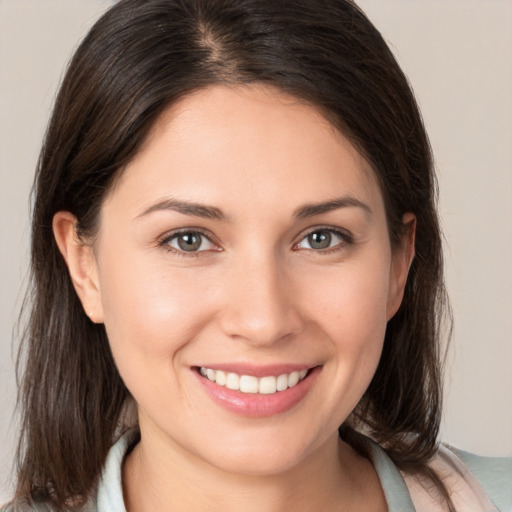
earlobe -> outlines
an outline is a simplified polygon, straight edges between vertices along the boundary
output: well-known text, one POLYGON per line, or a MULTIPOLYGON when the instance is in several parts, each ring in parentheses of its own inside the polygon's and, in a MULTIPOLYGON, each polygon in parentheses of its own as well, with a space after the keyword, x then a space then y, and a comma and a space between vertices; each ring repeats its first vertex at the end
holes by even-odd
POLYGON ((409 212, 404 214, 402 219, 403 227, 403 235, 401 244, 393 252, 388 294, 387 313, 388 322, 395 314, 398 310, 401 304, 410 267, 414 258, 415 250, 416 216, 409 212))
POLYGON ((74 215, 66 211, 59 211, 54 215, 52 226, 55 239, 60 252, 65 260, 73 285, 87 316, 95 323, 103 323, 103 313, 96 260, 91 246, 80 240, 76 229, 77 221, 74 215))

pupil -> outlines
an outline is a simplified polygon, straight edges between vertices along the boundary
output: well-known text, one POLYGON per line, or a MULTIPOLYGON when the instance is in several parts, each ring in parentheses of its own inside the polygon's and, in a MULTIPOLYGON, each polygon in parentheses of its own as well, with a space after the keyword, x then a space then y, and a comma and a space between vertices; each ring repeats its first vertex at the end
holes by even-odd
POLYGON ((331 241, 331 234, 326 231, 319 231, 314 233, 313 233, 308 236, 308 241, 310 245, 313 249, 325 249, 330 247, 331 241))
POLYGON ((178 244, 180 248, 185 251, 196 251, 201 245, 201 236, 195 233, 186 233, 188 234, 183 234, 178 237, 178 244))

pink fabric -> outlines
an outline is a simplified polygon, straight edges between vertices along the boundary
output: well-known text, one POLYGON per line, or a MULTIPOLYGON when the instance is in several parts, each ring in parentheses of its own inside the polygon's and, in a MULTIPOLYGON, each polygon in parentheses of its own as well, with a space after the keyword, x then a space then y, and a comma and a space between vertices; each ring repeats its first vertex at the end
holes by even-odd
MULTIPOLYGON (((461 459, 445 446, 441 446, 437 455, 429 465, 442 480, 449 492, 457 512, 498 512, 496 508, 479 483, 461 459)), ((410 493, 416 512, 448 512, 448 508, 443 502, 441 495, 433 483, 419 476, 403 473, 402 475, 410 493)))

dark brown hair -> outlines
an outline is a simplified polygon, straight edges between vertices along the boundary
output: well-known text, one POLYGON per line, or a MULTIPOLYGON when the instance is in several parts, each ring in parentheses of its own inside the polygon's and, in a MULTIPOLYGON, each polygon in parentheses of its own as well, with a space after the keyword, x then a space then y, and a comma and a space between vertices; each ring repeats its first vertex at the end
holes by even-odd
POLYGON ((382 357, 374 378, 354 413, 340 429, 342 437, 357 445, 356 428, 365 427, 401 469, 422 470, 436 450, 441 408, 440 328, 447 306, 442 276, 441 238, 436 209, 436 187, 430 146, 415 99, 405 77, 379 32, 351 0, 120 0, 95 24, 72 58, 58 95, 37 168, 32 229, 32 272, 29 321, 18 362, 22 416, 16 500, 45 504, 58 510, 88 495, 96 482, 109 449, 117 433, 125 428, 122 415, 130 398, 113 361, 104 327, 90 322, 82 308, 52 234, 52 217, 62 209, 75 214, 81 235, 94 235, 102 200, 123 167, 136 153, 161 111, 189 93, 216 83, 240 84, 265 83, 316 106, 348 138, 374 168, 384 196, 392 245, 401 243, 403 213, 412 212, 417 216, 416 249, 401 308, 388 324, 382 357))

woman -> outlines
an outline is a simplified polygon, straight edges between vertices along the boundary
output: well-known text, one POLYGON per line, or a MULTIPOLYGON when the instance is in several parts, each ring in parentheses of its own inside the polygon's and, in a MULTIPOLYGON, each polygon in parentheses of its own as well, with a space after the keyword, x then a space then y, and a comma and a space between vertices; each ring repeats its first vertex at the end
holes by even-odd
POLYGON ((414 510, 490 510, 506 506, 506 463, 463 457, 477 475, 490 467, 497 493, 475 477, 456 453, 437 446, 440 415, 439 327, 446 309, 430 147, 415 102, 404 76, 378 32, 353 3, 342 1, 216 1, 127 0, 119 2, 95 25, 75 55, 59 93, 39 164, 33 224, 32 253, 34 298, 27 338, 22 402, 24 409, 15 510, 232 510, 414 510))

